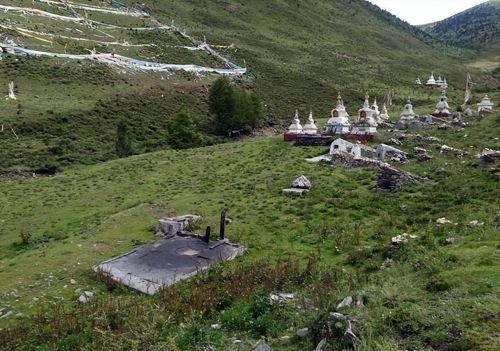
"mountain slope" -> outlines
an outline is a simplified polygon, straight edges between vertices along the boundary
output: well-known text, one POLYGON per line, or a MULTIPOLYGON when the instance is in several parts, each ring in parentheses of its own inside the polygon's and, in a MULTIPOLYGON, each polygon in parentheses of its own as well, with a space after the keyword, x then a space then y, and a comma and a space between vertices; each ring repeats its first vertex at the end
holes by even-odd
MULTIPOLYGON (((214 64, 212 57, 174 46, 186 46, 186 42, 171 34, 160 30, 140 31, 127 29, 154 23, 169 24, 173 20, 193 37, 202 40, 205 34, 209 44, 214 45, 228 59, 242 67, 245 61, 251 73, 243 83, 246 88, 255 90, 269 110, 268 117, 286 123, 297 107, 302 116, 312 108, 316 118, 327 116, 333 105, 337 91, 341 91, 350 111, 357 111, 366 90, 380 99, 387 90, 395 89, 397 105, 412 95, 416 106, 435 101, 427 93, 417 94, 412 90, 415 77, 426 75, 432 71, 447 77, 450 87, 462 87, 465 70, 460 60, 468 52, 438 46, 431 37, 364 0, 269 1, 255 0, 244 2, 234 0, 164 1, 152 0, 143 3, 154 18, 129 20, 110 15, 89 13, 88 18, 126 28, 96 28, 110 33, 122 44, 150 43, 148 47, 114 47, 110 45, 95 45, 98 52, 112 51, 137 58, 174 63, 214 64)), ((15 167, 41 167, 52 164, 65 166, 74 163, 91 163, 116 157, 114 149, 115 129, 118 119, 128 120, 133 145, 138 153, 165 148, 165 124, 185 105, 203 132, 210 133, 210 118, 207 114, 206 88, 215 77, 179 73, 172 76, 161 73, 126 73, 109 66, 60 58, 11 58, 0 61, 0 83, 6 87, 8 81, 15 80, 18 93, 17 102, 1 102, 2 123, 18 131, 19 141, 9 133, 0 134, 0 146, 6 153, 0 161, 0 169, 15 167)), ((87 26, 34 16, 28 18, 8 12, 1 23, 6 26, 48 32, 52 35, 81 36, 85 39, 112 40, 87 26)), ((33 38, 31 32, 23 35, 4 28, 0 30, 1 38, 12 40, 28 47, 36 44, 38 49, 84 53, 92 49, 92 42, 55 39, 52 44, 33 38)), ((55 11, 53 5, 36 1, 5 1, 12 6, 33 6, 42 11, 55 11)), ((105 6, 104 2, 79 0, 73 2, 88 5, 105 6)), ((57 14, 71 16, 70 12, 58 6, 57 14)), ((122 1, 130 6, 136 2, 122 1)))
POLYGON ((425 30, 437 38, 443 40, 452 45, 471 48, 489 50, 491 47, 500 48, 500 0, 492 0, 474 7, 442 21, 429 25, 425 25, 425 30))

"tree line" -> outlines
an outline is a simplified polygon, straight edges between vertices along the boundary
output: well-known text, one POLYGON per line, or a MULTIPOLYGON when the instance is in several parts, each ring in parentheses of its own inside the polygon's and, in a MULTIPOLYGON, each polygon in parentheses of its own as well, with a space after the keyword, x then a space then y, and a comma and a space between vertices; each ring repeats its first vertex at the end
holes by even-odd
MULTIPOLYGON (((208 133, 212 134, 217 137, 230 137, 234 135, 243 135, 248 134, 261 125, 264 118, 261 102, 255 93, 237 88, 226 75, 217 79, 209 89, 208 102, 211 121, 208 133)), ((194 122, 185 106, 170 122, 167 127, 166 144, 174 149, 183 149, 203 146, 213 143, 213 139, 201 132, 194 122)), ((115 147, 118 157, 125 157, 134 154, 128 124, 124 119, 117 123, 115 147)))

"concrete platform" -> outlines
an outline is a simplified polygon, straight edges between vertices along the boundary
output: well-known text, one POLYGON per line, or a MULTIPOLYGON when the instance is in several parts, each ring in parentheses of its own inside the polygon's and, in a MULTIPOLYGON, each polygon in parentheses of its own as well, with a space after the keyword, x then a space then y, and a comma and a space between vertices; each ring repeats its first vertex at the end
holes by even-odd
POLYGON ((108 260, 94 267, 94 271, 109 274, 112 279, 141 292, 151 295, 155 294, 161 289, 192 276, 214 264, 231 260, 244 253, 245 248, 237 244, 233 244, 226 240, 218 241, 213 241, 208 244, 197 236, 191 235, 176 235, 169 238, 164 238, 151 242, 123 255, 108 260))

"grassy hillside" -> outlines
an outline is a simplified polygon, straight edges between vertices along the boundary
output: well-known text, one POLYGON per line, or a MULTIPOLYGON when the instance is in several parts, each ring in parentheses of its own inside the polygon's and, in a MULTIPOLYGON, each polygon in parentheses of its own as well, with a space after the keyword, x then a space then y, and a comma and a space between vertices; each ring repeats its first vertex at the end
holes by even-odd
MULTIPOLYGON (((387 90, 394 89, 402 102, 416 93, 410 90, 416 76, 424 76, 433 71, 447 77, 452 89, 462 87, 466 70, 470 70, 485 89, 490 90, 495 84, 494 80, 483 79, 482 66, 464 67, 463 63, 470 52, 449 47, 442 47, 421 31, 368 3, 360 0, 277 2, 255 0, 248 2, 206 1, 145 1, 144 5, 154 18, 142 19, 88 12, 89 20, 122 26, 122 29, 78 25, 35 16, 25 18, 18 13, 7 12, 1 25, 56 35, 133 44, 154 44, 154 47, 125 47, 113 44, 108 45, 35 35, 51 42, 44 41, 11 29, 0 28, 2 39, 11 39, 31 48, 55 52, 86 53, 95 47, 98 53, 111 51, 132 57, 170 63, 191 63, 213 66, 218 63, 210 55, 172 47, 190 43, 168 31, 135 31, 130 28, 163 24, 174 22, 200 41, 205 34, 209 43, 216 46, 235 44, 230 48, 219 48, 222 54, 241 66, 245 61, 251 73, 243 85, 256 91, 271 112, 267 116, 287 124, 296 107, 303 115, 312 108, 316 117, 326 117, 333 106, 337 91, 341 91, 352 112, 358 109, 366 90, 380 99, 387 90)), ((0 63, 0 83, 4 90, 11 79, 15 82, 19 100, 0 102, 2 124, 13 127, 19 137, 19 141, 9 132, 0 133, 0 147, 6 152, 0 161, 0 169, 66 166, 76 163, 93 163, 114 158, 115 127, 119 119, 126 119, 130 126, 134 147, 138 153, 165 148, 165 125, 183 106, 187 106, 202 132, 210 133, 210 124, 206 103, 206 87, 214 80, 213 76, 199 77, 188 74, 132 73, 85 61, 70 61, 62 59, 5 57, 0 63)), ((5 2, 9 5, 31 7, 67 16, 72 15, 69 11, 42 3, 24 0, 5 2)), ((83 4, 100 5, 99 1, 75 1, 83 4)), ((415 96, 418 106, 420 97, 415 96)))
MULTIPOLYGON (((304 162, 304 158, 324 153, 325 148, 300 148, 285 144, 277 138, 257 139, 178 152, 168 150, 90 166, 71 167, 58 176, 0 183, 0 282, 0 311, 10 316, 0 319, 0 350, 201 350, 211 345, 218 350, 234 349, 234 339, 244 340, 240 349, 247 350, 263 334, 276 350, 309 350, 327 333, 331 350, 342 350, 340 339, 334 330, 328 335, 324 315, 346 296, 362 294, 365 306, 341 311, 355 321, 353 328, 362 341, 357 350, 495 350, 499 342, 497 331, 499 304, 498 247, 499 179, 489 174, 487 166, 476 166, 475 154, 485 147, 500 149, 498 137, 500 116, 497 112, 463 130, 433 131, 423 132, 443 139, 442 143, 470 151, 464 160, 436 152, 432 145, 424 145, 436 159, 423 164, 414 160, 403 168, 435 180, 431 185, 409 187, 392 194, 373 192, 376 176, 372 170, 347 170, 304 162), (228 238, 248 246, 248 255, 151 299, 119 287, 111 291, 89 270, 91 266, 152 239, 155 222, 159 216, 192 213, 203 215, 205 225, 216 227, 220 210, 226 206, 233 221, 228 228, 228 238), (281 195, 281 189, 302 173, 314 183, 311 193, 299 199, 281 195), (270 293, 294 292, 299 301, 278 306, 267 301, 270 293), (390 237, 406 232, 419 237, 400 249, 391 248, 390 237), (85 290, 97 293, 89 305, 79 306, 73 301, 85 290), (295 330, 307 326, 314 332, 306 340, 293 337, 295 330), (440 227, 434 222, 442 216, 453 222, 440 227), (443 246, 447 237, 457 238, 455 245, 443 246), (476 226, 468 224, 475 219, 484 224, 476 226), (211 324, 220 324, 222 329, 212 328, 211 324), (387 258, 394 260, 384 267, 387 258)), ((409 152, 418 144, 408 142, 402 148, 409 152)), ((382 131, 378 143, 390 137, 382 131)))

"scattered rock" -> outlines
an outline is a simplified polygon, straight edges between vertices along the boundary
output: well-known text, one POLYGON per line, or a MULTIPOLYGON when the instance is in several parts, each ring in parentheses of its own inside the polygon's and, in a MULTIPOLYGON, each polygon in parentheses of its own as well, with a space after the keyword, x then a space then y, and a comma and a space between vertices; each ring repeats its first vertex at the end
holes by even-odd
POLYGON ((297 329, 296 335, 300 338, 304 338, 308 337, 310 333, 309 334, 309 329, 307 328, 302 328, 298 330, 297 329))
POLYGON ((444 217, 440 218, 439 217, 436 221, 436 224, 441 225, 452 223, 452 222, 444 217))
POLYGON ((419 147, 415 147, 413 151, 414 151, 414 154, 418 161, 426 161, 434 158, 432 157, 434 156, 430 156, 427 151, 426 149, 419 147))
POLYGON ((270 297, 271 301, 279 302, 283 302, 291 300, 293 300, 295 297, 293 293, 280 293, 276 294, 270 294, 270 297))
POLYGON ((221 329, 221 325, 219 324, 212 324, 211 327, 212 329, 217 330, 221 329))
POLYGON ((436 128, 439 130, 446 130, 450 127, 446 124, 444 123, 442 124, 441 124, 436 128))
POLYGON ((76 284, 76 280, 74 279, 70 279, 70 284, 74 284, 72 285, 76 284))
POLYGON ((384 262, 382 264, 381 268, 386 268, 392 266, 393 262, 393 259, 391 258, 386 258, 384 262))
POLYGON ((264 342, 265 341, 261 341, 263 340, 259 341, 254 349, 254 351, 272 351, 271 347, 264 342))
POLYGON ((456 243, 456 238, 452 237, 449 237, 445 239, 444 242, 445 245, 452 245, 456 243))
POLYGON ((441 153, 452 153, 458 158, 463 158, 464 155, 468 154, 466 151, 454 148, 446 145, 442 145, 439 149, 441 153))
POLYGON ((302 175, 292 182, 291 186, 292 188, 303 189, 310 189, 311 187, 311 182, 304 176, 302 175))
POLYGON ((477 226, 481 226, 485 224, 482 222, 477 221, 479 220, 473 220, 469 222, 469 226, 473 226, 471 227, 477 226))
POLYGON ((397 145, 399 146, 403 144, 402 142, 394 138, 389 139, 386 143, 386 144, 391 145, 397 145))
POLYGON ((477 156, 482 162, 487 163, 500 163, 500 152, 499 150, 485 149, 477 156))
POLYGON ((84 294, 83 294, 79 296, 78 301, 80 303, 84 304, 88 302, 89 302, 90 298, 88 297, 84 294))
POLYGON ((351 306, 353 302, 353 298, 350 296, 348 296, 342 300, 337 306, 337 310, 347 307, 351 307, 351 306))
POLYGON ((417 238, 417 236, 408 234, 406 233, 404 233, 395 237, 392 237, 391 241, 393 245, 400 245, 408 242, 410 240, 408 239, 413 239, 417 238))
POLYGON ((335 312, 331 312, 330 315, 330 319, 331 319, 335 322, 335 326, 338 328, 344 328, 344 341, 350 346, 354 346, 357 341, 359 340, 352 330, 352 326, 351 322, 347 317, 340 313, 335 312))

